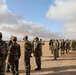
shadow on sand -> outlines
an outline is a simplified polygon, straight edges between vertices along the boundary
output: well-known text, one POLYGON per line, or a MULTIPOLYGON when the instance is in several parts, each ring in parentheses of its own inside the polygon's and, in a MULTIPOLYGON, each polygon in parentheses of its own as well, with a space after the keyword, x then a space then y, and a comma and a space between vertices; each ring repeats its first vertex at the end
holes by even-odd
POLYGON ((72 66, 68 66, 58 67, 46 68, 42 68, 42 70, 38 71, 33 70, 31 71, 32 73, 37 72, 42 72, 40 73, 47 72, 49 73, 45 74, 39 74, 42 75, 76 75, 76 72, 74 71, 68 71, 68 70, 73 69, 73 70, 76 69, 76 65, 72 66), (51 73, 52 70, 53 73, 51 73), (67 73, 66 71, 67 70, 67 73))

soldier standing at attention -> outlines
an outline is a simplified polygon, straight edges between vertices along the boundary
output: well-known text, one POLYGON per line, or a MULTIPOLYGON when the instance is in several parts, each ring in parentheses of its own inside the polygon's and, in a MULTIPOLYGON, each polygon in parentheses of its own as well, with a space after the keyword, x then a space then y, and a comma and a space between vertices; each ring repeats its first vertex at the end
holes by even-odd
POLYGON ((20 46, 17 42, 17 37, 13 36, 13 39, 12 37, 13 44, 11 45, 10 52, 9 61, 11 70, 11 74, 14 75, 19 75, 19 70, 18 72, 19 64, 19 60, 21 55, 21 51, 20 46))
POLYGON ((10 39, 7 44, 8 56, 7 55, 8 58, 6 66, 6 72, 10 72, 10 65, 8 61, 9 61, 10 49, 11 45, 13 44, 12 39, 13 36, 11 35, 10 39))
POLYGON ((40 39, 41 47, 41 57, 43 55, 42 48, 42 47, 45 43, 41 40, 43 39, 40 39))
POLYGON ((30 71, 31 67, 30 62, 30 57, 32 50, 32 46, 30 41, 28 41, 28 36, 25 36, 23 39, 25 43, 24 46, 24 59, 25 65, 26 75, 30 75, 30 71))
POLYGON ((57 54, 58 50, 57 52, 58 45, 57 44, 57 40, 54 40, 53 42, 54 54, 54 60, 57 60, 57 54))
POLYGON ((51 50, 51 54, 53 54, 54 50, 53 52, 53 41, 52 38, 49 42, 49 50, 51 50))
POLYGON ((42 56, 41 44, 38 37, 36 37, 35 40, 35 49, 34 54, 37 67, 35 70, 41 70, 41 54, 42 56))
POLYGON ((2 33, 0 31, 0 75, 5 75, 5 62, 7 55, 7 45, 2 39, 2 33))

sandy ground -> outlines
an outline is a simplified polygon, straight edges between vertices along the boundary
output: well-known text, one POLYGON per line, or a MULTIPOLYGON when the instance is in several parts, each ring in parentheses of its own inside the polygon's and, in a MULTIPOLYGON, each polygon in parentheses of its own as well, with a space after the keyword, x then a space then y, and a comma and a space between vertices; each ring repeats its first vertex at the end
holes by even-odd
MULTIPOLYGON (((31 75, 76 75, 76 51, 71 51, 67 54, 61 56, 60 54, 60 58, 59 56, 58 60, 53 60, 54 58, 49 49, 48 42, 46 42, 44 47, 43 45, 43 49, 42 64, 42 70, 38 71, 33 70, 37 67, 36 66, 34 55, 32 58, 31 56, 31 75)), ((24 60, 24 47, 23 49, 24 43, 23 42, 19 42, 19 43, 21 46, 21 56, 19 66, 19 75, 26 75, 25 72, 25 68, 23 58, 24 60)), ((6 75, 12 75, 10 73, 6 73, 6 75)))

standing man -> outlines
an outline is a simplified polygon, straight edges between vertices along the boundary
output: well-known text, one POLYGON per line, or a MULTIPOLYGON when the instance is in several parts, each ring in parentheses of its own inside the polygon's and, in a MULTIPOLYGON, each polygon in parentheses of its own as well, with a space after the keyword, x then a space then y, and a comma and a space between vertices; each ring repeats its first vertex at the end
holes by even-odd
POLYGON ((5 62, 7 55, 7 45, 2 39, 2 33, 0 31, 0 75, 5 75, 5 62))
POLYGON ((49 42, 49 50, 51 50, 51 54, 53 54, 54 50, 53 49, 53 41, 52 38, 49 42))
POLYGON ((54 60, 57 60, 57 54, 58 50, 57 52, 58 48, 57 40, 54 40, 53 42, 54 54, 54 60))
POLYGON ((12 37, 13 44, 11 45, 10 52, 9 61, 11 70, 11 74, 14 75, 19 75, 19 70, 18 72, 19 64, 19 60, 21 55, 21 51, 20 46, 17 42, 17 37, 13 36, 13 39, 12 37))
POLYGON ((42 47, 45 43, 41 40, 43 39, 40 39, 41 47, 41 57, 43 55, 42 48, 42 47))
POLYGON ((28 36, 25 36, 23 39, 25 43, 24 46, 24 59, 26 72, 26 75, 30 75, 30 68, 31 70, 30 62, 30 58, 32 50, 32 46, 30 41, 28 41, 28 36))
POLYGON ((38 37, 36 37, 35 40, 35 49, 34 54, 37 67, 35 70, 41 70, 41 59, 42 53, 41 44, 38 37))
POLYGON ((12 40, 13 36, 11 35, 10 39, 7 44, 8 56, 7 55, 8 58, 6 68, 6 72, 10 72, 10 66, 9 61, 10 49, 12 44, 13 44, 12 40))

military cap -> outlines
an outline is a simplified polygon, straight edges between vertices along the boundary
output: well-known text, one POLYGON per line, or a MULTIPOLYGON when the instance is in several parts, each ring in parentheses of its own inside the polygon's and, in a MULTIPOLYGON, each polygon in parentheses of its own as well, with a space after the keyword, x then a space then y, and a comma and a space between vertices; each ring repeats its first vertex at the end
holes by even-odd
POLYGON ((13 36, 12 35, 12 39, 16 41, 17 41, 17 37, 13 36))
POLYGON ((39 40, 38 36, 37 38, 36 36, 35 39, 39 40))
POLYGON ((28 36, 24 36, 23 40, 26 39, 28 39, 28 36))

